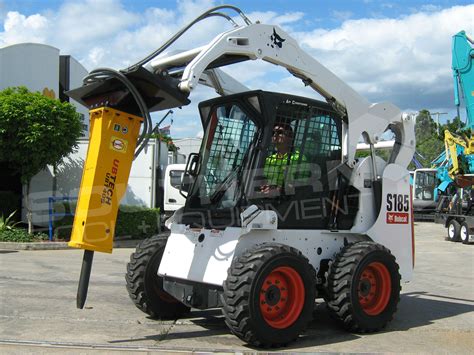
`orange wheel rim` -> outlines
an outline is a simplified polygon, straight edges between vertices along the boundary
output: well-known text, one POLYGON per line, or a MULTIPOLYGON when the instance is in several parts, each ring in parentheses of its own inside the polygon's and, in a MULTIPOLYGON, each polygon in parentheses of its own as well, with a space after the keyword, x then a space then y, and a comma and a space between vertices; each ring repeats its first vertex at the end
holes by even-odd
POLYGON ((285 266, 274 269, 265 279, 261 287, 259 295, 260 309, 262 316, 267 324, 274 328, 281 329, 289 328, 298 318, 302 311, 305 299, 305 289, 303 281, 297 271, 290 267, 285 266))
POLYGON ((358 296, 359 302, 364 312, 369 315, 374 316, 379 314, 384 311, 389 302, 391 293, 391 279, 390 274, 386 266, 379 262, 372 262, 362 271, 358 285, 358 296))

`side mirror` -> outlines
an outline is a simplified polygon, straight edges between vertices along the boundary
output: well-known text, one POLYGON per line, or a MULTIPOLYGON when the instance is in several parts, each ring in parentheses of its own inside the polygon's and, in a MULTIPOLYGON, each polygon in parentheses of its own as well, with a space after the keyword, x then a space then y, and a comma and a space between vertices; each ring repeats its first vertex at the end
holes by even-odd
POLYGON ((199 159, 200 155, 196 153, 191 153, 188 158, 188 162, 187 162, 185 170, 185 175, 186 173, 189 175, 194 177, 197 176, 198 172, 199 164, 199 159))

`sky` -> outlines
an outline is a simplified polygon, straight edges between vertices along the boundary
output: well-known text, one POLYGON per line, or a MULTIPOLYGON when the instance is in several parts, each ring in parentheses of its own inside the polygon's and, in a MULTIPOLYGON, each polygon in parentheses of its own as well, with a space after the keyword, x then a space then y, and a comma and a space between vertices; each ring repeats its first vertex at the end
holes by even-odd
MULTIPOLYGON (((404 111, 412 113, 426 108, 432 112, 448 112, 441 120, 452 119, 456 113, 453 98, 453 81, 451 71, 451 36, 462 30, 474 38, 474 5, 472 1, 456 0, 425 1, 419 0, 384 1, 368 0, 257 1, 237 0, 231 3, 238 7, 253 21, 280 26, 299 42, 300 47, 320 62, 371 102, 390 101, 404 111)), ((195 0, 191 1, 111 0, 0 0, 0 47, 26 42, 44 43, 59 48, 62 54, 72 55, 89 70, 99 67, 122 69, 151 53, 181 28, 205 10, 232 1, 195 0)), ((293 77, 284 69, 261 61, 249 61, 223 69, 250 88, 285 92, 319 99, 318 94, 303 85, 300 80, 293 77)), ((197 87, 190 95, 192 104, 174 112, 171 133, 173 138, 192 137, 203 134, 197 108, 197 102, 217 96, 210 88, 197 87)), ((190 49, 207 43, 220 32, 232 28, 226 20, 217 17, 200 23, 178 41, 170 50, 190 49)), ((152 118, 157 122, 164 113, 154 113, 152 118)), ((163 125, 171 123, 168 118, 163 125)))

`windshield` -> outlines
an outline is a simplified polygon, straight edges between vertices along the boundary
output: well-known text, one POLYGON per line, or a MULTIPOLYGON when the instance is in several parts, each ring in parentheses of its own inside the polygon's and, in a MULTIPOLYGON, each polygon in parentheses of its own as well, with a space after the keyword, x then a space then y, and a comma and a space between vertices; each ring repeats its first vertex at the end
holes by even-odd
POLYGON ((437 185, 436 171, 416 171, 415 176, 415 199, 424 200, 434 200, 434 191, 437 185))
POLYGON ((202 157, 202 165, 200 173, 200 179, 197 183, 201 205, 214 204, 218 207, 225 208, 233 207, 237 204, 239 182, 237 178, 238 173, 245 162, 244 160, 256 133, 256 127, 254 123, 243 111, 240 107, 235 104, 227 104, 217 107, 211 111, 210 118, 206 131, 205 140, 201 153, 202 157))

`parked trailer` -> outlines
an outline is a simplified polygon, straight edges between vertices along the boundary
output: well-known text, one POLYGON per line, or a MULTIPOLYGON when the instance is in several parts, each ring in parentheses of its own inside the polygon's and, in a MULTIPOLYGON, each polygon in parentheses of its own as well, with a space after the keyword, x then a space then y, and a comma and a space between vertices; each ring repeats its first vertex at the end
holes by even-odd
POLYGON ((442 196, 439 202, 435 216, 435 223, 443 224, 447 229, 447 236, 446 240, 454 242, 461 242, 464 244, 468 244, 474 241, 474 218, 472 206, 473 196, 472 189, 468 196, 464 193, 464 189, 457 189, 457 192, 451 196, 442 196))

